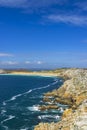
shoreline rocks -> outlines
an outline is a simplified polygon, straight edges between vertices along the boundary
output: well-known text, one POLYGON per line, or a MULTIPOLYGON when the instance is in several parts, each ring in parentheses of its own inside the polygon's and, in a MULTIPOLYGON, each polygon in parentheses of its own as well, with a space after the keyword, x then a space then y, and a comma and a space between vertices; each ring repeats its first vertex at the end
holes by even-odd
MULTIPOLYGON (((87 70, 81 69, 70 69, 66 70, 63 70, 65 71, 59 74, 65 77, 68 77, 66 81, 64 83, 59 89, 55 90, 51 91, 53 92, 49 92, 45 94, 44 95, 44 102, 50 101, 50 102, 54 104, 59 103, 67 105, 69 105, 69 108, 65 110, 62 116, 62 120, 57 123, 40 123, 40 124, 36 126, 34 130, 87 130, 87 70), (51 100, 50 98, 51 96, 51 100)), ((45 106, 47 110, 48 109, 51 107, 45 106)), ((55 108, 54 106, 53 109, 55 108)), ((52 104, 51 105, 52 107, 52 104)))
POLYGON ((56 109, 60 108, 56 105, 42 105, 44 106, 39 106, 39 110, 43 111, 48 110, 56 109))

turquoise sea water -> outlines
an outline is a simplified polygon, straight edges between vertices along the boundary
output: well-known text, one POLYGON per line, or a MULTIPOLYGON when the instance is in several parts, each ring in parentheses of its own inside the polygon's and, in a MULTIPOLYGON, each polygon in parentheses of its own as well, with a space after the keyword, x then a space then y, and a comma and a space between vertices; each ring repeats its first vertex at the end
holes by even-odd
POLYGON ((34 126, 41 122, 51 122, 55 121, 55 122, 59 120, 61 116, 61 110, 57 111, 53 110, 47 111, 39 111, 38 109, 38 105, 44 104, 42 100, 43 98, 43 94, 46 92, 50 91, 59 87, 63 84, 63 80, 61 78, 51 77, 33 76, 27 76, 9 75, 0 75, 0 130, 33 130, 34 126))

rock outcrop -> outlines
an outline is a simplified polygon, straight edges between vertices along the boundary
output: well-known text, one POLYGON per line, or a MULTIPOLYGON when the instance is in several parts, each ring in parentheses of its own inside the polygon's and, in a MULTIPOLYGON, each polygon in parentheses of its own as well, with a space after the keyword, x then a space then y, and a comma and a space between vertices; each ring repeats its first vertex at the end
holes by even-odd
POLYGON ((45 110, 56 109, 60 108, 56 105, 42 105, 44 106, 39 106, 39 110, 44 111, 45 110))
POLYGON ((62 120, 57 123, 51 122, 53 123, 40 123, 40 124, 36 126, 34 130, 87 130, 87 70, 81 69, 69 69, 61 72, 60 75, 64 77, 68 77, 66 81, 64 83, 59 89, 55 90, 51 91, 53 92, 49 92, 45 94, 44 95, 44 101, 52 101, 50 102, 54 104, 57 103, 65 104, 69 105, 69 108, 65 110, 62 116, 62 120), (52 97, 51 99, 49 98, 52 97))

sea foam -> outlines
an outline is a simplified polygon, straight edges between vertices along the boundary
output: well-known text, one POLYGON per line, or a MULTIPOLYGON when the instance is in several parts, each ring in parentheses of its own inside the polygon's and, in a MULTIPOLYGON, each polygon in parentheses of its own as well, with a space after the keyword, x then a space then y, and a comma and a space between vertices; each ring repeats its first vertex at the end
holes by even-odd
POLYGON ((6 110, 2 109, 4 110, 1 110, 1 111, 2 116, 5 112, 6 114, 6 110))
POLYGON ((24 129, 19 129, 22 130, 28 130, 28 128, 22 128, 24 129))
POLYGON ((12 97, 9 101, 12 101, 17 99, 15 98, 22 96, 22 94, 18 94, 18 95, 12 97))
POLYGON ((42 115, 37 117, 39 118, 37 119, 59 119, 61 117, 58 115, 42 115))
POLYGON ((27 107, 28 110, 33 111, 40 111, 39 108, 39 106, 38 105, 34 105, 31 107, 27 107))
POLYGON ((47 88, 58 83, 58 80, 56 79, 55 78, 54 82, 42 87, 31 89, 24 93, 19 94, 12 97, 10 97, 12 98, 3 102, 3 106, 5 106, 8 102, 16 100, 17 98, 23 96, 32 92, 33 91, 42 89, 47 88))
POLYGON ((16 117, 15 116, 9 115, 8 118, 2 121, 1 122, 2 125, 4 122, 8 122, 7 121, 12 119, 16 117))

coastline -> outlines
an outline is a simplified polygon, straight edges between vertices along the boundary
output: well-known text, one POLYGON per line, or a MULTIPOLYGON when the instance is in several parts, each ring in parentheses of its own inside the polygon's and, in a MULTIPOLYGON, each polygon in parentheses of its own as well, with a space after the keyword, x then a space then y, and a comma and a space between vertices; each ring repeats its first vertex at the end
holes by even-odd
MULTIPOLYGON (((35 126, 34 130, 87 130, 87 70, 81 69, 68 69, 63 71, 59 74, 63 76, 61 77, 68 77, 67 80, 66 79, 64 83, 59 89, 55 90, 51 91, 53 92, 49 92, 45 94, 44 95, 44 99, 43 99, 45 102, 50 99, 49 98, 50 96, 53 97, 53 100, 49 101, 52 102, 54 105, 54 103, 58 103, 65 104, 69 106, 63 113, 61 121, 60 121, 56 123, 52 122, 53 123, 43 123, 43 122, 36 126, 35 126)), ((46 106, 46 109, 48 109, 50 108, 46 106)), ((43 109, 43 106, 42 107, 43 109)), ((55 110, 55 107, 54 108, 55 110)))
POLYGON ((57 74, 56 74, 51 73, 53 74, 49 73, 45 72, 47 73, 39 72, 26 72, 28 73, 22 72, 13 72, 9 74, 17 75, 21 75, 34 76, 42 76, 46 77, 44 76, 49 77, 57 77, 57 74))
POLYGON ((5 73, 7 72, 3 73, 0 74, 1 75, 17 75, 24 76, 22 75, 29 76, 37 76, 50 77, 58 77, 58 74, 57 73, 43 72, 39 72, 35 71, 31 72, 21 72, 23 71, 19 72, 14 71, 14 72, 5 73))
POLYGON ((44 107, 45 106, 40 106, 39 109, 45 111, 43 110, 48 110, 52 109, 54 110, 58 110, 59 107, 55 105, 57 104, 60 103, 58 104, 68 105, 69 107, 64 110, 61 120, 56 123, 55 122, 49 123, 41 123, 36 126, 35 126, 34 130, 87 130, 87 70, 85 69, 57 69, 59 70, 47 71, 42 71, 38 72, 34 71, 35 72, 22 72, 24 71, 19 72, 15 71, 11 71, 8 73, 4 73, 2 74, 11 75, 17 75, 36 76, 57 77, 61 77, 64 79, 64 83, 60 88, 44 94, 43 100, 45 103, 50 102, 51 104, 50 106, 49 104, 44 107), (50 101, 50 97, 52 97, 51 99, 50 101))

